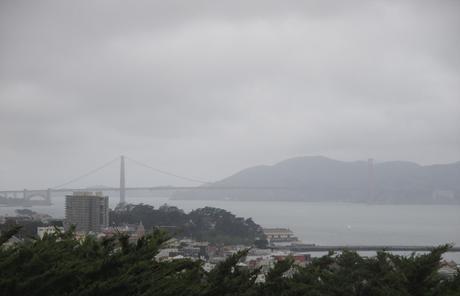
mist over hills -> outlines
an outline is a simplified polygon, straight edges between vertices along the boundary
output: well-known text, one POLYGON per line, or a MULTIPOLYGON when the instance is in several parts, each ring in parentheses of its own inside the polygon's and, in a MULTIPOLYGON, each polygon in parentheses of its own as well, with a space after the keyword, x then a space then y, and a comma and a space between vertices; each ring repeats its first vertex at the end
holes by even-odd
POLYGON ((401 161, 394 161, 375 163, 370 174, 367 161, 354 161, 348 162, 335 160, 320 156, 308 156, 288 159, 271 166, 256 166, 245 169, 231 176, 207 186, 213 189, 188 191, 175 194, 173 198, 178 199, 238 200, 269 201, 330 201, 353 202, 386 203, 460 203, 460 162, 422 166, 413 162, 401 161), (239 187, 233 189, 227 187, 239 187))

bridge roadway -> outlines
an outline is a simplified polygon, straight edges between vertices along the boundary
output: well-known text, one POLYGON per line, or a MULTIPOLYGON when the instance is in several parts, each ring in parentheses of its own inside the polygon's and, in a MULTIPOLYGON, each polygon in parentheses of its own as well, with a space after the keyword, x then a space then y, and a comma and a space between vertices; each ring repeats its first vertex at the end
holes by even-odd
MULTIPOLYGON (((0 204, 19 206, 22 205, 26 206, 39 205, 51 205, 52 193, 70 194, 73 192, 84 192, 88 191, 93 192, 113 192, 120 193, 120 197, 123 190, 118 187, 89 187, 87 188, 60 188, 38 189, 8 190, 0 190, 0 204)), ((213 190, 297 190, 300 188, 287 187, 237 186, 163 186, 146 186, 144 187, 127 187, 123 189, 124 193, 131 191, 171 191, 169 192, 184 190, 204 191, 213 190)), ((53 197, 63 197, 61 195, 53 197)))
MULTIPOLYGON (((152 187, 126 187, 126 190, 153 190, 151 191, 160 190, 158 191, 167 190, 206 190, 239 189, 248 189, 259 190, 264 189, 277 190, 275 189, 282 190, 289 190, 302 189, 300 188, 289 187, 269 186, 198 186, 156 186, 152 187)), ((91 188, 75 189, 69 189, 65 188, 59 189, 52 189, 53 192, 68 192, 73 191, 77 192, 86 191, 118 191, 121 189, 118 187, 89 187, 91 188)))
MULTIPOLYGON (((153 191, 178 190, 243 190, 261 190, 265 189, 272 190, 297 190, 302 188, 292 187, 270 186, 146 186, 144 187, 126 187, 125 189, 126 191, 145 190, 153 191)), ((44 189, 34 189, 12 190, 0 190, 0 196, 16 196, 25 193, 44 193, 48 191, 53 192, 78 192, 93 191, 91 192, 100 191, 120 191, 120 187, 90 187, 86 188, 60 188, 52 189, 54 188, 44 189)))
MULTIPOLYGON (((355 251, 406 251, 413 252, 430 251, 436 248, 433 246, 422 246, 400 245, 337 245, 333 246, 319 245, 299 244, 297 245, 283 247, 281 246, 272 248, 275 249, 284 250, 288 249, 292 251, 301 252, 317 252, 340 251, 346 250, 355 251)), ((460 247, 453 247, 448 250, 448 252, 460 252, 460 247)))

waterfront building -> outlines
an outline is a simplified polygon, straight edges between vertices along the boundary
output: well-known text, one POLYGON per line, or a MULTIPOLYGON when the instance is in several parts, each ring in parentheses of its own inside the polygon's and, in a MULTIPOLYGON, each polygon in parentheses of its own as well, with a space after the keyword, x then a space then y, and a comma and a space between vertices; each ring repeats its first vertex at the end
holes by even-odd
POLYGON ((104 228, 108 227, 108 219, 109 207, 108 196, 103 196, 101 192, 74 192, 73 195, 66 196, 65 216, 66 216, 65 226, 75 225, 77 231, 88 232, 99 232, 104 228))
POLYGON ((299 241, 298 239, 290 229, 284 228, 264 228, 263 231, 268 241, 271 245, 282 245, 287 244, 298 243, 299 241))

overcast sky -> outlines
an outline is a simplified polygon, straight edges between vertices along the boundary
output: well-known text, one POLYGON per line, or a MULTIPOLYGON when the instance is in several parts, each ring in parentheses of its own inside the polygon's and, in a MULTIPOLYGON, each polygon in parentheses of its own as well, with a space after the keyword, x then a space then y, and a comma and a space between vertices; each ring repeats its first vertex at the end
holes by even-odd
MULTIPOLYGON (((0 189, 7 189, 55 186, 123 154, 156 167, 183 175, 208 180, 217 180, 249 166, 274 163, 290 157, 306 155, 322 155, 342 160, 355 160, 373 157, 376 161, 409 160, 424 164, 460 161, 460 1, 246 1, 35 1, 1 0, 0 5, 0 189)), ((155 174, 128 163, 128 185, 191 184, 155 174)), ((74 185, 118 184, 117 163, 93 176, 74 185)))

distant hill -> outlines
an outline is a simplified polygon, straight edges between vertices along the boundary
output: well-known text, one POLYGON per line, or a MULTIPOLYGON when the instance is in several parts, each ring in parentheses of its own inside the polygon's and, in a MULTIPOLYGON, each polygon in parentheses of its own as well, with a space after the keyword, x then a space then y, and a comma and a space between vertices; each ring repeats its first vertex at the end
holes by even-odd
POLYGON ((172 198, 179 199, 241 200, 306 201, 332 201, 355 202, 384 203, 460 203, 460 162, 449 164, 442 164, 423 166, 411 162, 397 161, 375 163, 373 169, 373 178, 369 178, 367 161, 356 161, 348 162, 335 160, 320 156, 309 156, 289 159, 271 166, 256 166, 241 171, 229 177, 208 186, 216 189, 197 190, 178 193, 172 198), (221 187, 240 187, 237 189, 217 189, 221 187))

